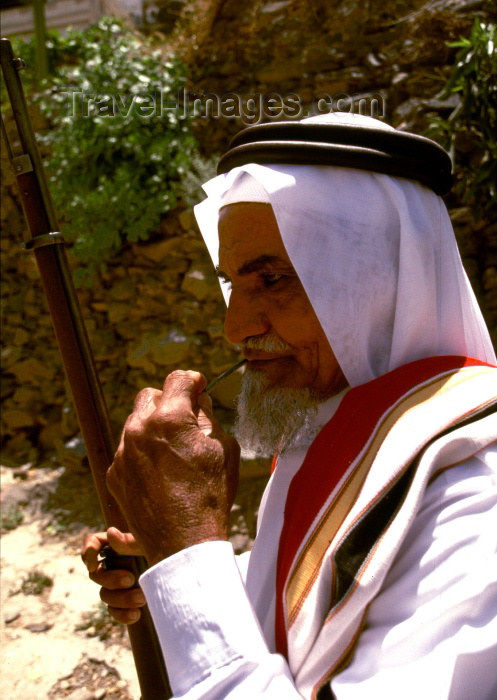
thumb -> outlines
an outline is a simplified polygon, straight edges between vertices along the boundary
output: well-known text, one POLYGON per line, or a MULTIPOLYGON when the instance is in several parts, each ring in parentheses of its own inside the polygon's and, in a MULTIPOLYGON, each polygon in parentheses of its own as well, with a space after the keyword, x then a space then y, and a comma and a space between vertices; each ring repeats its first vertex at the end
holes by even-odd
POLYGON ((135 537, 129 532, 124 533, 114 527, 110 527, 107 531, 107 542, 116 554, 127 556, 139 556, 143 554, 143 552, 135 537))
POLYGON ((210 397, 207 393, 203 392, 198 397, 197 406, 198 404, 198 413, 197 417, 199 429, 207 436, 211 434, 217 422, 214 417, 212 409, 212 401, 210 397))

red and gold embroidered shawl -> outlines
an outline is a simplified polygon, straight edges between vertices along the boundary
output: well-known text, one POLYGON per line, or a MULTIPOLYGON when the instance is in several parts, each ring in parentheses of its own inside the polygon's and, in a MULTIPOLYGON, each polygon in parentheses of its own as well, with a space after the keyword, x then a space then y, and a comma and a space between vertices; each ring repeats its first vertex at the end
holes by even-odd
POLYGON ((301 467, 291 483, 288 493, 278 555, 275 630, 277 650, 286 656, 297 686, 304 697, 316 697, 320 688, 347 663, 359 634, 368 605, 377 593, 415 516, 427 485, 441 470, 454 466, 497 439, 497 369, 472 359, 457 357, 440 357, 416 361, 348 392, 333 417, 314 440, 301 467))

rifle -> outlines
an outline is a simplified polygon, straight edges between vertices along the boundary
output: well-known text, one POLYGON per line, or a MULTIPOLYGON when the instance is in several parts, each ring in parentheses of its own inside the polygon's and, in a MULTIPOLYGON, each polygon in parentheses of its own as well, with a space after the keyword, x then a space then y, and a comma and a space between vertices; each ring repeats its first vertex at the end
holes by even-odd
MULTIPOLYGON (((1 66, 16 125, 21 154, 13 153, 2 118, 2 132, 17 181, 25 217, 31 236, 25 247, 35 254, 51 318, 76 411, 100 505, 107 527, 114 526, 124 531, 129 530, 116 502, 107 490, 105 479, 106 472, 113 460, 115 445, 107 409, 68 265, 63 238, 60 232, 27 108, 22 86, 18 72, 24 65, 22 59, 14 57, 10 40, 1 38, 1 66)), ((139 622, 127 627, 143 700, 164 700, 172 696, 159 643, 149 612, 144 607, 139 622)), ((126 563, 118 565, 131 569, 136 577, 146 569, 146 563, 143 557, 125 557, 126 563)))

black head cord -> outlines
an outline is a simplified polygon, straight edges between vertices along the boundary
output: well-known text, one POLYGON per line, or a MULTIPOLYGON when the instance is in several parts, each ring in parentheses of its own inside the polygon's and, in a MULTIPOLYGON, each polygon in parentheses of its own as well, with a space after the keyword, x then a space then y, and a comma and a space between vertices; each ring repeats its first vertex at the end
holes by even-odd
POLYGON ((266 165, 321 165, 354 168, 417 180, 441 195, 448 193, 452 185, 451 164, 450 157, 440 145, 422 136, 396 130, 388 130, 361 125, 339 124, 330 124, 315 122, 289 122, 268 123, 250 126, 237 134, 232 140, 228 150, 221 158, 218 165, 218 174, 225 173, 235 167, 251 163, 266 165))

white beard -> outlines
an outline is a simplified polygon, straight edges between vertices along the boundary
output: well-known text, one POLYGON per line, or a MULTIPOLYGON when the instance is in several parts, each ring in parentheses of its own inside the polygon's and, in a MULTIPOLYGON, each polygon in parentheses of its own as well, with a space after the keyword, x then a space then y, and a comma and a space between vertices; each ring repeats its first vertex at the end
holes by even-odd
POLYGON ((309 389, 304 388, 300 389, 280 387, 268 388, 263 373, 246 368, 243 378, 241 391, 237 400, 238 416, 234 427, 235 435, 242 448, 259 456, 271 456, 292 448, 309 445, 320 430, 315 424, 318 401, 309 389))

